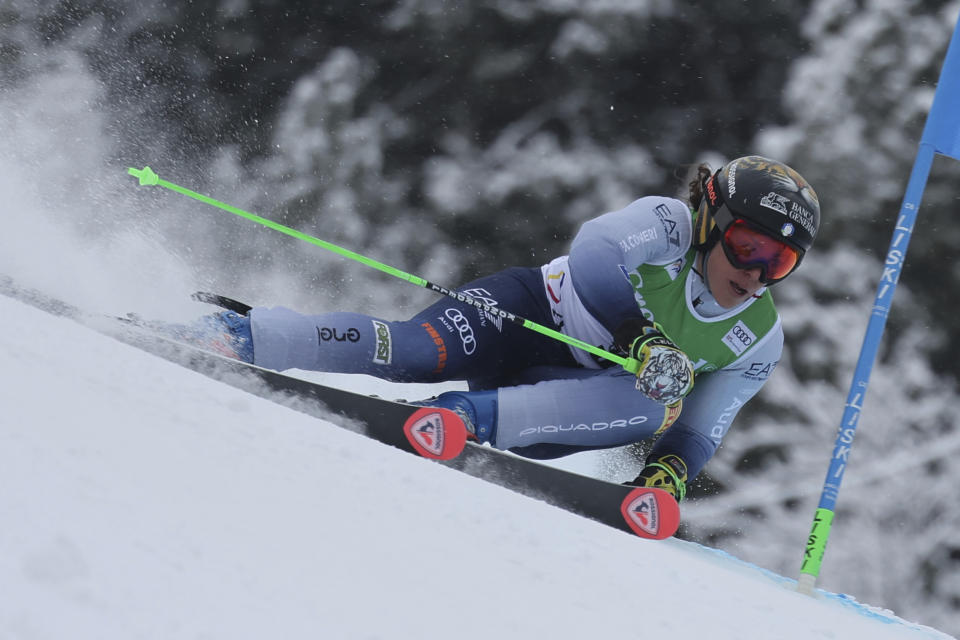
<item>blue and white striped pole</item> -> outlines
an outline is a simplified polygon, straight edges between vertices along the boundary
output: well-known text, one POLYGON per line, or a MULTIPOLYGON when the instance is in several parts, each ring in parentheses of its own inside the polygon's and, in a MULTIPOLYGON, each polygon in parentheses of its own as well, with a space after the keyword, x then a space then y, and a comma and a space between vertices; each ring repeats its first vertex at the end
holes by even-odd
POLYGON ((946 54, 931 109, 929 113, 886 258, 865 336, 845 406, 820 500, 805 549, 798 585, 800 592, 812 594, 819 572, 833 520, 835 506, 862 409, 869 379, 882 336, 935 153, 940 153, 960 160, 960 20, 959 18, 946 54))

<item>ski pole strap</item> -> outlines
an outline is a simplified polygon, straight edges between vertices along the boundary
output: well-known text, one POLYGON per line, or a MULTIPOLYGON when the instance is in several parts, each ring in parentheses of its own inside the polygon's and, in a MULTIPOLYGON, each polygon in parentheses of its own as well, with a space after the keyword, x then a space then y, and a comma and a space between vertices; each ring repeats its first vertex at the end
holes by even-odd
POLYGON ((623 366, 628 371, 635 374, 639 366, 639 362, 632 358, 625 358, 542 325, 485 303, 463 292, 455 291, 339 246, 201 194, 160 178, 150 167, 146 166, 142 169, 128 168, 128 174, 138 179, 141 186, 159 186, 244 218, 271 229, 322 248, 416 285, 450 297, 529 329, 623 366))

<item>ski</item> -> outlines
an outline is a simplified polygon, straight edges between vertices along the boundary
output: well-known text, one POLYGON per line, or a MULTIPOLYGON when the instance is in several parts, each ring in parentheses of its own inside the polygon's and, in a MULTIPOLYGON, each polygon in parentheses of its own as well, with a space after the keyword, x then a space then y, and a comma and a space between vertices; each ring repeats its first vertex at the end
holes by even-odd
MULTIPOLYGON (((19 287, 8 277, 0 276, 0 294, 17 299, 49 313, 69 318, 114 338, 212 378, 264 398, 329 421, 339 416, 335 423, 383 443, 437 461, 459 471, 643 538, 662 539, 673 536, 680 524, 679 505, 669 493, 661 489, 627 486, 567 471, 509 453, 468 441, 469 435, 460 417, 446 409, 422 406, 364 395, 308 381, 222 356, 159 334, 135 321, 86 314, 73 306, 34 290, 19 287)), ((195 299, 239 312, 250 307, 232 299, 214 294, 197 293, 195 299)))
MULTIPOLYGON (((54 315, 69 318, 106 335, 195 371, 269 400, 286 404, 290 407, 318 418, 343 422, 344 417, 357 424, 356 430, 377 441, 429 459, 446 460, 459 456, 469 435, 461 417, 447 409, 421 406, 387 400, 313 383, 206 351, 163 335, 135 317, 119 318, 87 314, 73 306, 37 291, 19 287, 8 277, 0 275, 0 293, 19 300, 54 315)), ((216 303, 235 302, 225 298, 216 303)))
POLYGON ((251 306, 222 295, 201 291, 193 293, 191 298, 196 301, 205 303, 220 307, 226 310, 233 311, 241 315, 247 315, 252 308, 251 306))
POLYGON ((319 418, 341 422, 343 417, 360 424, 360 433, 380 442, 423 457, 440 461, 453 459, 462 453, 469 435, 463 420, 454 412, 445 408, 427 407, 373 397, 307 381, 243 362, 159 335, 135 324, 130 329, 111 336, 198 372, 269 400, 283 403, 293 397, 297 402, 285 402, 293 408, 319 418))
POLYGON ((468 443, 461 456, 442 463, 473 476, 629 533, 648 539, 664 539, 675 535, 680 523, 679 505, 672 495, 662 489, 630 486, 611 482, 565 470, 486 446, 468 443))

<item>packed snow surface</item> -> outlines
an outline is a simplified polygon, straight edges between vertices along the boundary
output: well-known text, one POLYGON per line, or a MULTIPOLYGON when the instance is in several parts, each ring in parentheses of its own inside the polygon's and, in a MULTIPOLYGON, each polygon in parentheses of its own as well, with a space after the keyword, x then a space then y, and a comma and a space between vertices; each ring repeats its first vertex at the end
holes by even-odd
POLYGON ((644 541, 400 451, 201 376, 77 325, 0 295, 2 383, 0 387, 0 638, 48 639, 213 638, 463 639, 532 638, 888 639, 945 638, 949 636, 833 594, 800 595, 791 581, 698 545, 678 540, 644 541))

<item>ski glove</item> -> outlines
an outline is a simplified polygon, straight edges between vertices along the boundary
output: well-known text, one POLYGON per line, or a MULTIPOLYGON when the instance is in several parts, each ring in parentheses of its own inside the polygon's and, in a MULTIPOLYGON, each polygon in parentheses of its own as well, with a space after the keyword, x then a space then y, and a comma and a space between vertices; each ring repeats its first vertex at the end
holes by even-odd
POLYGON ((615 343, 622 348, 629 345, 626 351, 632 361, 627 369, 636 375, 636 388, 649 398, 661 404, 669 406, 678 404, 692 389, 694 382, 694 372, 692 363, 685 353, 676 346, 663 332, 661 327, 644 319, 635 318, 625 321, 614 334, 615 343))
POLYGON ((685 462, 678 456, 669 453, 652 461, 648 459, 646 466, 632 483, 627 483, 635 486, 659 488, 668 491, 679 503, 686 495, 687 468, 685 462))

